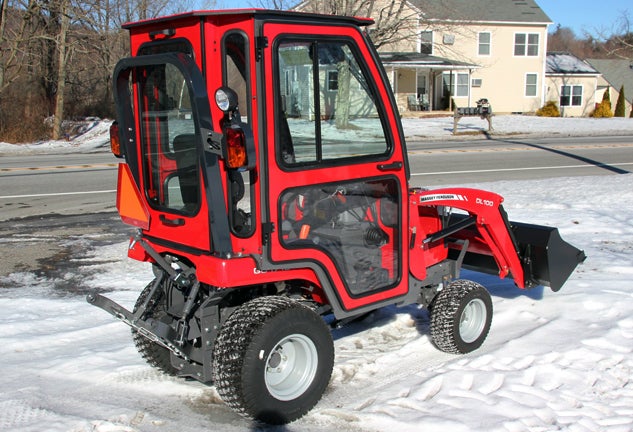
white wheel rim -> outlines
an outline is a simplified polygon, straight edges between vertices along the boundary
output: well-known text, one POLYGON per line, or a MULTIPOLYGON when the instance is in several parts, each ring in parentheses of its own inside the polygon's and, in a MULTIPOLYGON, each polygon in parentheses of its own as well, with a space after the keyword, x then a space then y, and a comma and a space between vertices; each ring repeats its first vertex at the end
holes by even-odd
POLYGON ((466 306, 462 312, 459 324, 459 330, 460 336, 465 343, 471 343, 478 339, 482 332, 486 324, 487 312, 485 303, 480 299, 472 299, 466 306))
POLYGON ((265 384, 270 394, 277 399, 283 401, 292 400, 302 395, 308 389, 316 374, 318 363, 318 355, 316 347, 310 338, 300 334, 293 334, 286 337, 276 344, 266 359, 265 384))

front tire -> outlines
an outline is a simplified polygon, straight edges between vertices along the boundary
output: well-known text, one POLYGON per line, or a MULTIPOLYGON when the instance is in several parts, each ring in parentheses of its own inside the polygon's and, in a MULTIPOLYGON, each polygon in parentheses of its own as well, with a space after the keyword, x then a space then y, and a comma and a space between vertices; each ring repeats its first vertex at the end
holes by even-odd
POLYGON ((434 344, 441 350, 448 353, 463 354, 474 351, 482 345, 490 329, 493 311, 491 298, 487 290, 479 284, 468 280, 458 280, 451 283, 445 288, 439 292, 433 302, 431 310, 431 337, 434 344))
POLYGON ((319 401, 329 382, 333 366, 334 350, 331 333, 321 317, 311 309, 285 297, 272 296, 255 299, 243 305, 230 316, 219 333, 214 350, 214 382, 218 392, 227 405, 243 415, 268 424, 286 424, 303 416, 319 401))

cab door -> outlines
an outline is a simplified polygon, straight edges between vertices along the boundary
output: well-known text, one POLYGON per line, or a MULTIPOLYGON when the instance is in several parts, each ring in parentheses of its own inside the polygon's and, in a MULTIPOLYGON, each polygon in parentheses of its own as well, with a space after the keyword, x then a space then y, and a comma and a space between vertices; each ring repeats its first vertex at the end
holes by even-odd
POLYGON ((191 56, 184 53, 165 53, 140 56, 121 60, 115 69, 116 103, 125 152, 126 161, 149 214, 149 222, 144 234, 169 247, 206 252, 213 250, 222 252, 231 250, 219 164, 219 154, 213 154, 205 143, 212 128, 206 87, 201 73, 191 56), (217 191, 210 195, 204 186, 212 184, 217 191), (210 208, 217 212, 217 216, 212 218, 210 208))
POLYGON ((269 46, 264 52, 264 76, 273 82, 266 85, 267 134, 269 145, 266 150, 268 174, 266 193, 269 223, 272 228, 268 256, 274 264, 298 267, 304 266, 315 270, 331 303, 336 303, 340 315, 352 314, 362 308, 390 302, 407 293, 406 260, 406 215, 403 211, 407 189, 406 163, 399 125, 392 109, 385 109, 393 100, 381 70, 375 63, 375 53, 355 26, 336 27, 279 24, 265 23, 262 30, 269 46))

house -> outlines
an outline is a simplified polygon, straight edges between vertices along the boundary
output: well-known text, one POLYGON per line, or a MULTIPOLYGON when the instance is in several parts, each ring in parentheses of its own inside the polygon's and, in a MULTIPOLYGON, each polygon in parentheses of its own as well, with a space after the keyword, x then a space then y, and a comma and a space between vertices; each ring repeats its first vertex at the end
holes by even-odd
POLYGON ((473 106, 479 98, 488 98, 495 112, 533 112, 544 104, 544 82, 548 24, 552 22, 533 0, 472 0, 467 2, 459 0, 411 0, 415 7, 421 11, 420 28, 420 50, 427 50, 428 54, 449 59, 461 64, 443 70, 421 67, 417 70, 418 78, 431 84, 432 90, 430 97, 434 109, 451 109, 449 97, 458 106, 473 106))
MULTIPOLYGON (((411 22, 412 33, 399 42, 382 46, 379 51, 401 111, 424 109, 439 110, 452 109, 454 104, 458 106, 474 106, 479 98, 488 98, 496 113, 523 113, 534 112, 544 104, 546 87, 545 82, 547 33, 551 21, 534 0, 410 0, 405 3, 409 12, 402 17, 411 22)), ((391 0, 376 0, 371 13, 374 18, 382 17, 391 0)), ((298 5, 297 10, 316 11, 323 10, 319 0, 307 0, 298 5)))
POLYGON ((554 52, 548 52, 546 60, 546 101, 555 101, 560 108, 561 116, 566 117, 577 117, 590 115, 595 110, 595 103, 600 102, 602 97, 602 92, 598 93, 598 81, 601 75, 595 68, 588 63, 568 53, 554 52))
POLYGON ((598 81, 599 98, 596 102, 600 102, 603 91, 610 87, 610 98, 612 106, 615 111, 615 105, 619 96, 620 89, 624 86, 624 92, 626 101, 625 105, 625 114, 628 118, 632 110, 633 98, 633 61, 620 59, 587 59, 587 62, 602 74, 598 81))

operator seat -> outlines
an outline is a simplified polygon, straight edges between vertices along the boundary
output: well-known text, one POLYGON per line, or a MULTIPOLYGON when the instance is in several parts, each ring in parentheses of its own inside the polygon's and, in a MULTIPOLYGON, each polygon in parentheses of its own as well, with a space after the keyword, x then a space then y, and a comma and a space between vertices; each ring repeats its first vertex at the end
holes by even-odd
POLYGON ((177 172, 182 200, 184 206, 183 210, 188 210, 193 211, 199 205, 198 157, 196 149, 195 134, 182 134, 174 137, 173 144, 174 154, 177 168, 177 172))

